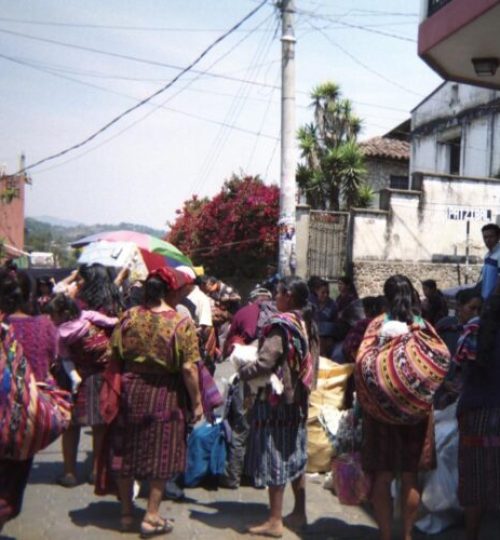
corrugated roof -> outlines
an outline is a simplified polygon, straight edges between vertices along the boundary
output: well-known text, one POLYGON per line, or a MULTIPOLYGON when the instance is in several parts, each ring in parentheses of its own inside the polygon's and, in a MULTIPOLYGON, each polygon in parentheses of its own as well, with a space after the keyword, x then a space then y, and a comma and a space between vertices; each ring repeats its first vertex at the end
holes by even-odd
POLYGON ((368 140, 358 143, 365 157, 375 157, 398 160, 409 160, 410 156, 410 145, 408 142, 390 138, 380 137, 374 137, 368 140))

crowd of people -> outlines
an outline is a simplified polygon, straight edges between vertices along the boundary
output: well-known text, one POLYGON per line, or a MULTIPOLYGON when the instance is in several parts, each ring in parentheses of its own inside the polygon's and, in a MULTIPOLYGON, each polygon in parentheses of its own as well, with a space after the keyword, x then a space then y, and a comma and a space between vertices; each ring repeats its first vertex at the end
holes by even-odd
MULTIPOLYGON (((372 478, 371 501, 381 540, 393 538, 391 482, 395 475, 401 478, 403 540, 410 540, 420 501, 419 472, 435 467, 433 408, 443 408, 458 401, 459 449, 459 499, 464 508, 468 540, 477 539, 484 509, 500 504, 500 337, 499 227, 491 223, 482 229, 488 250, 480 284, 457 293, 455 314, 449 313, 447 302, 433 279, 422 281, 423 299, 407 276, 389 275, 379 296, 358 298, 353 282, 347 275, 338 281, 338 297, 330 298, 330 283, 313 275, 307 283, 299 277, 280 277, 271 269, 267 281, 253 289, 245 306, 237 290, 213 277, 197 276, 191 267, 157 268, 143 282, 130 284, 124 271, 117 274, 99 264, 83 265, 57 285, 45 278, 33 283, 28 274, 10 265, 0 269, 0 319, 2 330, 0 420, 12 409, 5 381, 28 387, 33 377, 39 387, 56 385, 72 398, 71 420, 62 433, 63 469, 56 482, 67 489, 77 485, 82 476, 77 459, 81 426, 91 426, 93 443, 92 468, 86 473, 97 494, 115 493, 120 501, 119 528, 123 531, 139 530, 142 538, 168 534, 175 522, 160 515, 160 504, 170 483, 181 489, 190 432, 201 419, 208 416, 201 369, 213 376, 219 363, 233 356, 240 346, 253 347, 256 356, 239 364, 230 386, 225 412, 233 433, 221 486, 236 489, 245 477, 257 488, 268 488, 269 514, 264 522, 248 527, 248 534, 281 538, 285 526, 299 531, 307 524, 306 500, 307 426, 309 396, 316 383, 320 356, 355 365, 351 389, 357 393, 363 413, 361 459, 364 472, 372 478), (135 481, 149 481, 146 511, 139 525, 134 522, 135 481), (9 351, 21 348, 31 369, 26 373, 15 372, 9 351), (290 482, 295 500, 292 513, 283 517, 284 492, 290 482)), ((11 429, 0 423, 0 526, 19 514, 34 455, 18 461, 4 451, 11 429)))

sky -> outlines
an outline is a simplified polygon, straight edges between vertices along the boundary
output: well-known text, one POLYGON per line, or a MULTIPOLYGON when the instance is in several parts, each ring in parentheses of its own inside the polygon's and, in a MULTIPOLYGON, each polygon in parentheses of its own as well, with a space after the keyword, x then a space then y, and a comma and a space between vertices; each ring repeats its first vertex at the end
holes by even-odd
MULTIPOLYGON (((26 214, 30 216, 50 216, 87 224, 130 222, 165 229, 192 194, 212 197, 233 173, 259 175, 267 184, 280 184, 280 27, 274 2, 270 1, 233 33, 216 45, 194 68, 146 104, 129 113, 80 148, 28 170, 33 183, 26 190, 26 214)), ((211 44, 261 3, 257 0, 0 0, 0 165, 8 174, 18 170, 19 156, 24 153, 28 165, 77 145, 134 105, 166 86, 211 44)), ((359 140, 382 135, 409 117, 411 110, 442 81, 416 54, 420 0, 296 0, 296 79, 297 127, 312 120, 309 94, 315 85, 330 80, 336 82, 364 124, 359 140)))

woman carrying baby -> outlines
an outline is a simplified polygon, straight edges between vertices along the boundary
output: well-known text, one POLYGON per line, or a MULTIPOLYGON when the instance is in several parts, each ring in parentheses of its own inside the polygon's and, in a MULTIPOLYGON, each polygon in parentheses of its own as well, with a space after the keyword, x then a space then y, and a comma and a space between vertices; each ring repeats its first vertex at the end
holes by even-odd
POLYGON ((309 291, 305 282, 297 277, 286 277, 277 284, 276 305, 279 312, 270 319, 269 323, 263 330, 263 336, 260 340, 257 360, 245 364, 239 371, 241 379, 245 381, 275 374, 283 384, 283 391, 278 394, 275 385, 268 384, 259 390, 249 414, 250 432, 247 449, 246 473, 253 478, 256 487, 268 487, 270 507, 269 517, 264 523, 249 528, 248 533, 261 536, 282 537, 284 523, 291 528, 300 528, 306 525, 305 494, 305 471, 307 459, 306 425, 309 393, 313 383, 313 363, 310 346, 311 324, 311 311, 307 308, 309 291), (288 481, 292 484, 295 500, 294 510, 284 520, 282 515, 284 490, 288 481))

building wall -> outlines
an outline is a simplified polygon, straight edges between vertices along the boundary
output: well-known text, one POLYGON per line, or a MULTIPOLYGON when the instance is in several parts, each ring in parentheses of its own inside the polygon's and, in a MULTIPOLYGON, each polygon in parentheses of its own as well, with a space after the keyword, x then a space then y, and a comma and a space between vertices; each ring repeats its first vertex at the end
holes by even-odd
POLYGON ((441 86, 412 112, 412 149, 410 163, 410 171, 434 172, 441 174, 449 173, 449 154, 450 150, 447 140, 456 136, 461 136, 460 175, 464 176, 481 177, 497 176, 500 172, 500 139, 499 128, 500 116, 497 111, 500 92, 466 85, 448 82, 441 86))
POLYGON ((432 262, 448 257, 465 256, 466 248, 466 219, 451 219, 456 211, 462 209, 477 210, 476 216, 469 218, 470 222, 469 252, 470 256, 482 259, 485 249, 482 239, 481 228, 487 221, 495 221, 500 213, 500 179, 486 179, 460 178, 447 175, 427 175, 422 179, 422 191, 409 191, 387 190, 383 193, 382 209, 386 212, 355 211, 352 224, 353 242, 352 261, 376 259, 383 261, 413 261, 432 262), (491 216, 484 215, 480 221, 479 211, 490 211, 491 216))
POLYGON ((24 209, 25 187, 25 179, 24 175, 12 176, 14 175, 4 175, 0 177, 0 193, 5 191, 8 185, 13 186, 18 190, 18 195, 9 202, 2 202, 0 199, 0 240, 20 250, 24 249, 24 209))
POLYGON ((405 161, 384 159, 380 159, 369 157, 365 157, 365 164, 367 171, 366 183, 377 193, 372 205, 375 209, 379 207, 380 195, 381 190, 390 187, 390 178, 392 175, 397 176, 409 176, 409 162, 405 161))
MULTIPOLYGON (((465 283, 465 269, 463 265, 440 263, 389 262, 366 260, 357 260, 352 264, 353 276, 359 296, 378 295, 383 294, 383 284, 388 277, 395 274, 402 274, 408 276, 418 291, 422 294, 421 281, 425 279, 434 279, 441 290, 465 283)), ((469 265, 468 283, 474 283, 478 281, 482 265, 469 265)))

